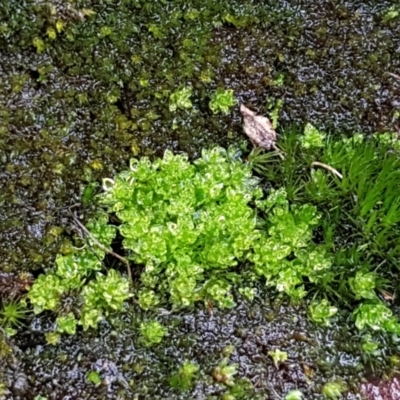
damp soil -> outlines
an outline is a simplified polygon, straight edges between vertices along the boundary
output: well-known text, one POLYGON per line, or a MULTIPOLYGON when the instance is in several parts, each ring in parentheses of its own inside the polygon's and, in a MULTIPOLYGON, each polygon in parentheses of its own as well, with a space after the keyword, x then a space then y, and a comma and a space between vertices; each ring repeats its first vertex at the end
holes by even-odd
POLYGON ((242 399, 279 399, 291 390, 300 389, 307 399, 323 399, 321 392, 325 382, 339 380, 347 388, 344 399, 357 399, 358 386, 364 368, 358 355, 360 342, 357 333, 337 325, 334 329, 317 327, 307 321, 304 308, 278 302, 272 302, 265 294, 255 299, 253 303, 241 302, 232 310, 206 310, 203 306, 185 313, 162 310, 146 313, 133 306, 115 321, 102 323, 98 331, 64 338, 58 346, 47 345, 43 334, 51 328, 51 320, 45 317, 34 318, 26 332, 18 334, 12 341, 19 346, 9 358, 9 367, 3 377, 8 389, 5 399, 32 399, 39 394, 51 399, 220 399, 222 395, 229 393, 230 387, 216 380, 213 372, 224 357, 229 357, 229 364, 237 364, 237 373, 233 382, 246 388, 242 399), (155 318, 169 329, 162 343, 149 348, 140 343, 139 321, 155 318), (169 380, 178 370, 185 360, 201 366, 193 382, 193 388, 185 391, 170 387, 169 380), (288 353, 288 359, 275 365, 268 351, 278 350, 288 353), (87 381, 87 374, 93 371, 99 372, 101 383, 97 386, 87 381))
MULTIPOLYGON (((10 0, 0 4, 0 251, 1 293, 6 294, 23 279, 19 275, 23 270, 36 275, 52 266, 56 254, 65 237, 71 234, 71 216, 67 207, 81 201, 84 188, 124 168, 132 156, 159 156, 167 149, 197 157, 202 148, 218 144, 224 146, 244 140, 239 111, 236 106, 229 115, 212 115, 208 105, 211 93, 218 87, 234 89, 236 98, 261 113, 268 114, 279 99, 284 100, 280 115, 280 130, 289 124, 303 125, 309 122, 334 134, 361 132, 367 134, 395 129, 399 121, 400 83, 387 72, 400 73, 400 11, 396 1, 258 1, 156 1, 128 0, 24 1, 10 0), (193 87, 193 110, 169 111, 169 95, 182 86, 193 87)), ((214 310, 210 316, 203 308, 184 315, 159 316, 171 327, 167 343, 152 350, 136 347, 136 331, 129 329, 133 315, 147 316, 132 307, 116 328, 105 324, 100 331, 64 338, 57 347, 46 346, 43 335, 50 323, 45 318, 33 320, 30 328, 14 337, 12 347, 14 352, 0 368, 9 398, 31 399, 38 393, 53 399, 86 398, 117 398, 120 390, 127 392, 119 398, 211 398, 227 390, 212 382, 210 371, 217 364, 224 346, 232 343, 236 349, 230 360, 239 363, 239 375, 252 381, 258 394, 275 398, 271 386, 281 395, 291 388, 299 388, 311 398, 320 398, 321 382, 338 377, 348 382, 360 377, 356 335, 339 325, 330 330, 317 330, 306 321, 304 310, 284 307, 269 321, 263 306, 241 305, 230 312, 214 310), (200 364, 202 377, 190 396, 173 391, 166 383, 167 377, 186 357, 200 364), (266 352, 269 346, 290 350, 290 361, 276 369, 266 352), (85 373, 96 368, 104 375, 105 383, 96 388, 85 383, 85 373), (301 362, 309 362, 316 375, 307 380, 301 362), (298 343, 292 336, 297 330, 314 341, 298 343), (321 369, 316 360, 329 360, 328 367, 321 369), (143 366, 143 372, 134 372, 137 363, 143 366)), ((90 216, 91 206, 81 208, 82 218, 90 216)))

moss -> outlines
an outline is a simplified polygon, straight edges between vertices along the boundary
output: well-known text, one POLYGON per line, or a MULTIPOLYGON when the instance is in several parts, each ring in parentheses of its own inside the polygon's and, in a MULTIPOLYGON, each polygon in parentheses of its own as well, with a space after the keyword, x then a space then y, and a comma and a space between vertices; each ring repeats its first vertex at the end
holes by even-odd
POLYGON ((11 223, 7 223, 0 254, 12 269, 22 264, 34 269, 50 262, 60 240, 47 240, 47 225, 65 225, 68 211, 62 207, 79 200, 83 169, 101 164, 104 168, 92 168, 94 181, 120 168, 132 152, 158 156, 167 147, 197 156, 201 148, 213 144, 225 145, 242 137, 237 114, 215 117, 208 110, 209 96, 220 86, 235 90, 235 96, 258 107, 261 111, 267 111, 266 98, 284 99, 279 123, 311 121, 321 126, 372 131, 393 123, 396 118, 392 105, 397 101, 395 83, 382 77, 382 71, 396 71, 400 64, 393 38, 399 35, 398 17, 389 2, 363 2, 364 14, 358 12, 358 4, 321 8, 318 2, 284 8, 279 1, 269 2, 269 8, 257 1, 188 1, 152 2, 141 0, 121 0, 117 6, 107 1, 66 1, 56 0, 35 4, 11 0, 0 6, 0 43, 2 64, 0 72, 0 95, 4 100, 1 105, 0 147, 2 172, 1 204, 11 223), (168 97, 182 86, 192 86, 193 111, 168 109, 168 97), (283 86, 275 84, 282 74, 286 77, 283 86), (366 34, 362 37, 357 33, 361 30, 366 34))

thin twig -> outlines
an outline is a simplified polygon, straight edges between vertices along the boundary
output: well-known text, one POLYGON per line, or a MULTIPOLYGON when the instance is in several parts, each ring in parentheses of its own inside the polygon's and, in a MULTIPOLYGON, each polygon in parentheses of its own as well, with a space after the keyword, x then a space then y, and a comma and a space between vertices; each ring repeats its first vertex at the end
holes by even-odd
POLYGON ((285 159, 285 158, 282 151, 277 147, 275 143, 273 143, 272 146, 274 150, 276 150, 277 153, 279 157, 283 160, 285 159))
POLYGON ((116 253, 112 250, 108 248, 100 242, 97 239, 79 220, 74 213, 72 213, 71 209, 79 205, 79 203, 69 207, 69 211, 74 220, 74 221, 85 234, 90 237, 90 238, 94 243, 96 245, 102 250, 118 259, 126 265, 128 275, 131 282, 133 282, 131 270, 130 266, 129 261, 125 258, 116 253))
POLYGON ((339 177, 340 179, 344 179, 343 178, 342 174, 337 171, 337 170, 330 166, 326 164, 320 162, 314 161, 316 162, 312 162, 311 166, 314 167, 321 167, 331 172, 335 175, 339 177))
POLYGON ((400 80, 400 76, 396 74, 389 72, 389 76, 390 75, 395 78, 399 80, 400 80))

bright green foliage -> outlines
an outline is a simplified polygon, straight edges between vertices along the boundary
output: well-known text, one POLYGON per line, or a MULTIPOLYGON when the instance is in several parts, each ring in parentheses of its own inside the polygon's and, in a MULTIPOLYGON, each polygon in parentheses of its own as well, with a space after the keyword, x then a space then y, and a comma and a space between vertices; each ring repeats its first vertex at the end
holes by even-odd
POLYGON ((320 217, 315 206, 306 205, 289 207, 285 190, 281 189, 272 191, 266 201, 257 203, 268 215, 267 225, 268 233, 261 235, 259 240, 253 244, 254 253, 249 257, 253 261, 256 274, 266 277, 269 285, 274 285, 280 291, 284 291, 292 297, 299 298, 303 297, 306 293, 303 286, 303 276, 307 276, 312 282, 316 282, 325 277, 331 266, 331 262, 323 247, 317 246, 311 242, 312 236, 312 228, 317 225, 320 217))
POLYGON ((92 271, 100 270, 102 266, 101 258, 98 257, 104 256, 104 253, 97 255, 86 251, 79 253, 72 253, 64 256, 58 255, 56 259, 56 266, 57 264, 56 274, 61 280, 58 284, 70 288, 77 288, 81 287, 84 277, 92 271))
POLYGON ((219 363, 217 367, 215 367, 212 373, 213 378, 218 382, 220 382, 228 386, 232 386, 236 383, 235 382, 234 378, 238 371, 237 370, 238 365, 236 364, 229 364, 229 358, 225 357, 227 358, 223 358, 221 362, 219 363))
POLYGON ((288 355, 287 352, 284 352, 278 349, 276 349, 274 350, 268 351, 268 355, 272 358, 276 367, 278 368, 279 364, 287 360, 288 359, 288 355))
POLYGON ((304 129, 304 136, 300 137, 300 140, 303 147, 307 149, 315 147, 322 147, 324 146, 325 134, 321 133, 319 130, 309 123, 307 123, 304 129))
POLYGON ((391 7, 383 11, 382 12, 382 17, 385 22, 389 21, 396 18, 400 15, 400 8, 397 7, 399 6, 391 6, 391 7))
POLYGON ((61 296, 68 288, 63 285, 61 281, 60 277, 54 274, 49 274, 43 275, 42 273, 35 281, 29 292, 28 296, 34 308, 34 313, 38 314, 45 310, 55 310, 58 305, 61 296))
MULTIPOLYGON (((384 303, 380 303, 377 295, 380 290, 393 291, 388 285, 398 273, 400 223, 400 161, 399 155, 400 142, 395 134, 380 134, 368 139, 359 133, 350 138, 338 138, 326 137, 310 125, 305 131, 305 137, 292 132, 283 135, 278 146, 285 152, 285 159, 281 160, 256 154, 249 157, 251 164, 274 187, 280 187, 284 181, 287 200, 296 207, 289 208, 282 203, 270 209, 264 202, 259 202, 269 216, 265 224, 272 237, 267 239, 274 252, 263 246, 258 250, 256 242, 254 254, 256 272, 265 276, 271 285, 276 285, 278 273, 283 280, 276 286, 293 297, 300 297, 312 291, 317 302, 313 304, 310 315, 315 320, 327 321, 331 308, 344 304, 357 308, 353 315, 360 330, 374 326, 392 333, 398 330, 397 320, 386 313, 391 311, 384 303), (316 225, 311 224, 303 237, 308 245, 304 247, 294 248, 295 242, 288 244, 284 240, 273 240, 276 232, 270 230, 274 219, 274 208, 278 209, 279 213, 293 215, 295 209, 303 206, 310 207, 310 203, 316 206, 319 219, 316 225), (317 225, 321 235, 318 240, 308 241, 317 225), (316 306, 322 295, 329 301, 323 308, 316 306), (323 162, 328 168, 312 166, 313 161, 323 162), (329 168, 336 169, 343 177, 333 173, 329 168), (276 258, 283 260, 278 265, 276 258), (285 267, 289 259, 290 267, 285 267)), ((281 222, 288 230, 288 215, 281 222)))
POLYGON ((113 32, 111 27, 107 26, 103 26, 102 28, 101 26, 100 32, 100 36, 103 37, 110 36, 113 32))
POLYGON ((284 400, 302 400, 303 396, 302 392, 298 390, 292 390, 286 394, 284 400))
POLYGON ((7 301, 9 302, 4 302, 0 309, 0 326, 7 328, 19 327, 23 325, 23 320, 26 319, 28 311, 27 306, 25 301, 7 301))
POLYGON ((6 336, 11 337, 17 334, 17 329, 11 327, 11 326, 7 326, 4 328, 4 332, 6 336))
POLYGON ((231 293, 231 285, 227 282, 220 279, 211 279, 205 284, 204 289, 206 296, 211 298, 217 303, 219 307, 224 308, 229 308, 235 305, 233 297, 231 293))
MULTIPOLYGON (((400 163, 392 151, 396 143, 382 136, 378 147, 375 139, 368 141, 359 135, 336 142, 319 134, 312 126, 305 132, 312 140, 309 145, 297 137, 283 137, 282 147, 287 155, 284 160, 275 161, 269 157, 253 156, 248 163, 242 163, 238 150, 217 148, 203 151, 201 158, 190 164, 186 155, 174 155, 167 150, 162 158, 152 162, 146 157, 131 160, 129 169, 120 173, 113 179, 105 178, 100 199, 107 211, 87 225, 94 237, 108 248, 116 236, 117 229, 122 237, 125 256, 135 263, 144 265, 137 297, 141 308, 148 310, 168 300, 176 307, 185 307, 202 300, 220 307, 231 307, 235 304, 232 289, 235 285, 244 297, 252 300, 256 291, 247 285, 236 267, 246 265, 245 275, 253 281, 257 276, 265 278, 268 285, 298 301, 313 291, 309 314, 312 321, 328 325, 330 318, 336 314, 341 300, 345 299, 347 304, 355 304, 354 318, 359 329, 381 329, 396 333, 400 331, 398 321, 387 306, 379 300, 376 293, 385 282, 378 268, 372 268, 374 258, 383 258, 389 264, 394 264, 400 250, 396 243, 400 218, 399 179, 400 163), (269 167, 258 169, 272 182, 283 173, 286 188, 270 189, 266 199, 250 168, 268 161, 269 167), (315 158, 335 168, 341 166, 342 180, 323 168, 304 175, 315 158), (337 246, 335 236, 344 215, 354 234, 347 246, 348 233, 342 238, 343 246, 337 246), (108 214, 115 214, 119 220, 119 226, 110 225, 108 214), (315 228, 319 226, 319 237, 315 238, 315 228)), ((77 291, 83 307, 66 316, 62 314, 58 321, 59 332, 74 332, 74 321, 85 329, 95 328, 104 315, 114 311, 121 311, 125 300, 132 296, 128 282, 112 269, 105 276, 99 272, 105 253, 89 238, 90 246, 83 250, 57 257, 55 271, 39 277, 30 290, 29 297, 36 313, 46 310, 59 310, 62 298, 72 291, 77 291), (94 274, 95 279, 85 283, 94 274)), ((163 338, 163 327, 149 324, 142 327, 145 336, 163 338)))
POLYGON ((273 127, 275 130, 278 126, 279 114, 283 106, 283 100, 279 99, 278 99, 275 104, 275 105, 271 111, 270 110, 271 122, 273 127))
POLYGON ((169 379, 169 383, 172 387, 179 388, 183 390, 189 390, 193 386, 194 380, 196 375, 199 370, 199 366, 190 362, 186 360, 183 364, 179 369, 178 373, 174 375, 169 379))
POLYGON ((160 301, 160 298, 153 290, 145 288, 139 292, 138 299, 140 305, 142 309, 147 310, 157 305, 160 301))
POLYGON ((117 271, 111 269, 106 276, 98 274, 95 280, 90 281, 89 284, 84 287, 82 293, 84 300, 84 305, 81 317, 81 322, 85 330, 91 327, 96 328, 98 323, 102 318, 103 314, 102 309, 107 313, 117 311, 121 311, 123 306, 124 301, 131 297, 129 290, 129 281, 121 276, 117 271))
POLYGON ((124 301, 130 297, 129 288, 129 281, 121 276, 117 271, 110 269, 107 275, 98 274, 95 280, 90 281, 88 285, 84 288, 83 293, 85 300, 85 307, 89 308, 93 308, 102 307, 100 308, 116 311, 121 311, 123 306, 124 301))
POLYGON ((323 324, 327 326, 329 325, 329 319, 335 315, 338 311, 337 307, 331 305, 327 299, 324 299, 320 301, 314 301, 310 304, 309 309, 309 314, 311 319, 315 322, 323 324))
POLYGON ((32 42, 35 47, 36 47, 37 51, 38 54, 42 53, 45 49, 45 44, 43 40, 39 38, 34 38, 32 42))
POLYGON ((167 329, 161 325, 158 321, 150 321, 141 323, 140 328, 140 332, 144 341, 145 345, 149 347, 160 343, 167 332, 167 329))
POLYGON ((276 86, 283 86, 284 84, 285 78, 285 74, 283 73, 279 73, 273 81, 273 85, 276 86))
POLYGON ((377 277, 375 272, 369 272, 365 273, 358 270, 354 278, 349 278, 349 284, 355 295, 357 299, 373 299, 377 297, 374 291, 376 284, 376 279, 377 277))
POLYGON ((84 330, 89 330, 87 329, 91 328, 95 329, 100 321, 102 320, 103 316, 101 310, 97 308, 93 308, 85 307, 82 311, 81 317, 81 321, 80 321, 84 330))
MULTIPOLYGON (((102 244, 107 247, 110 247, 110 245, 114 239, 117 231, 116 227, 107 223, 109 218, 107 214, 100 214, 94 219, 92 219, 88 222, 87 227, 90 231, 93 236, 102 244)), ((99 259, 100 258, 104 257, 105 253, 93 242, 89 238, 89 242, 91 242, 92 246, 97 248, 95 249, 99 259)))
POLYGON ((267 108, 269 112, 272 125, 275 130, 278 126, 279 116, 281 110, 283 106, 283 100, 281 99, 275 99, 271 97, 270 96, 267 100, 267 108))
POLYGON ((248 287, 241 287, 240 286, 239 291, 243 297, 247 299, 248 301, 252 301, 254 298, 257 292, 258 291, 254 288, 248 287))
POLYGON ((397 132, 392 132, 394 133, 385 132, 387 133, 377 134, 373 135, 378 142, 386 147, 391 147, 394 151, 399 152, 400 152, 400 142, 399 137, 397 132))
POLYGON ((86 381, 90 383, 92 383, 96 386, 100 385, 101 383, 101 379, 100 374, 96 371, 91 371, 87 374, 86 379, 86 381))
POLYGON ((243 378, 238 378, 234 380, 233 385, 228 387, 228 391, 222 395, 221 400, 248 400, 246 399, 261 400, 262 396, 257 396, 255 392, 254 387, 249 379, 243 378))
MULTIPOLYGON (((166 288, 173 303, 177 306, 186 306, 203 298, 212 298, 221 306, 227 307, 234 304, 230 292, 230 285, 225 278, 216 274, 237 265, 239 260, 243 260, 254 242, 260 236, 256 228, 255 211, 248 205, 253 198, 259 198, 262 194, 257 185, 257 180, 253 178, 249 166, 243 165, 235 151, 217 148, 210 151, 203 151, 202 157, 190 165, 185 155, 175 156, 167 150, 162 160, 157 160, 152 163, 146 158, 139 160, 131 160, 130 170, 120 173, 112 186, 107 185, 107 191, 102 197, 103 203, 107 205, 110 212, 115 212, 122 223, 119 229, 124 239, 124 249, 131 251, 130 257, 136 262, 146 264, 141 280, 147 288, 159 293, 164 293, 166 288)), ((155 296, 148 292, 141 292, 141 304, 152 303, 155 296)))
POLYGON ((49 344, 54 346, 58 344, 61 338, 61 337, 60 333, 53 331, 45 333, 46 342, 49 344))
POLYGON ((56 321, 57 325, 57 331, 61 333, 66 333, 72 335, 76 333, 77 322, 72 312, 67 315, 63 316, 59 316, 56 321))
POLYGON ((383 328, 390 332, 393 332, 400 336, 400 325, 397 318, 393 316, 393 313, 384 303, 377 301, 374 302, 361 304, 354 312, 355 318, 356 319, 355 323, 358 329, 364 329, 366 326, 374 330, 379 330, 383 328))
MULTIPOLYGON (((98 323, 102 318, 104 313, 121 310, 124 301, 128 299, 131 295, 129 292, 129 281, 125 278, 121 277, 117 271, 111 269, 106 276, 99 273, 95 280, 90 281, 88 285, 84 285, 84 279, 100 261, 91 253, 83 252, 78 255, 57 256, 57 268, 56 272, 39 276, 30 290, 28 296, 34 307, 34 312, 37 314, 45 310, 55 310, 59 308, 62 296, 74 289, 82 289, 80 295, 84 303, 78 323, 82 325, 85 330, 90 327, 96 328, 98 323), (86 257, 87 263, 84 262, 86 257)), ((71 313, 67 316, 60 316, 57 320, 57 328, 58 332, 75 333, 76 322, 71 313)))
MULTIPOLYGON (((102 319, 104 314, 122 309, 123 302, 130 297, 128 280, 122 277, 117 271, 110 269, 106 276, 99 272, 103 267, 102 260, 106 253, 89 237, 89 246, 65 255, 58 255, 56 259, 56 267, 55 271, 39 276, 30 289, 28 296, 36 314, 46 310, 60 311, 62 297, 75 290, 79 298, 83 303, 83 309, 76 310, 75 314, 71 312, 66 315, 60 314, 57 319, 57 332, 62 333, 74 334, 79 323, 85 330, 89 328, 96 328, 98 323, 102 319), (86 286, 87 277, 92 276, 94 272, 97 273, 95 280, 91 280, 86 286)), ((108 215, 103 213, 88 222, 87 227, 91 231, 91 235, 105 247, 109 247, 116 234, 116 227, 108 224, 108 215)))
POLYGON ((184 87, 179 90, 175 92, 170 95, 170 101, 169 108, 171 112, 174 112, 177 108, 182 109, 188 109, 192 108, 192 103, 190 98, 192 94, 192 88, 190 87, 184 87))
POLYGON ((214 114, 220 113, 229 114, 230 110, 237 102, 234 96, 234 92, 232 89, 228 90, 225 90, 221 88, 218 88, 215 93, 211 96, 211 100, 209 104, 210 108, 214 114))
POLYGON ((344 383, 340 381, 333 381, 326 383, 323 387, 322 392, 325 398, 332 399, 332 400, 339 399, 344 391, 346 390, 344 383))
POLYGON ((373 341, 371 336, 370 334, 366 334, 363 339, 362 344, 362 348, 365 353, 373 354, 377 354, 378 348, 379 348, 379 344, 377 342, 373 341))
POLYGON ((397 371, 400 366, 400 357, 398 355, 394 354, 395 355, 390 356, 389 361, 390 361, 390 365, 396 368, 397 371))

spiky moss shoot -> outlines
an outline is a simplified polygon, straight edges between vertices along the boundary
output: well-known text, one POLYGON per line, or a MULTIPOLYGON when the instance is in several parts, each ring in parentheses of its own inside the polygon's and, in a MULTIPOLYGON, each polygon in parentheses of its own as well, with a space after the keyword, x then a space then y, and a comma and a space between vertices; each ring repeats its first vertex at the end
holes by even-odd
POLYGON ((0 311, 0 323, 2 327, 16 327, 18 328, 24 326, 22 321, 26 319, 28 311, 26 303, 23 299, 19 301, 10 301, 4 302, 0 311))

